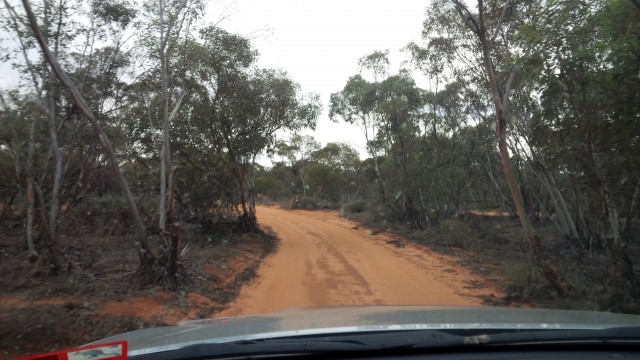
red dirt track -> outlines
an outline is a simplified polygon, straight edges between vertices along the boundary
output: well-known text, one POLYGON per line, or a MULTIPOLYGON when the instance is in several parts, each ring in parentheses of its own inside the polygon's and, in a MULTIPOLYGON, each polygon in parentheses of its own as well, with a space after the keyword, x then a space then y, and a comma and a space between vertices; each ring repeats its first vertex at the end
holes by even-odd
POLYGON ((259 224, 271 228, 280 239, 279 249, 265 260, 258 270, 258 279, 243 288, 238 298, 224 311, 215 316, 253 315, 272 312, 291 307, 303 307, 345 305, 457 305, 472 306, 483 305, 480 296, 497 293, 491 289, 479 289, 468 284, 480 280, 467 270, 455 266, 452 259, 419 247, 385 233, 377 234, 339 216, 337 211, 311 211, 301 210, 291 211, 269 206, 259 206, 257 210, 259 224))

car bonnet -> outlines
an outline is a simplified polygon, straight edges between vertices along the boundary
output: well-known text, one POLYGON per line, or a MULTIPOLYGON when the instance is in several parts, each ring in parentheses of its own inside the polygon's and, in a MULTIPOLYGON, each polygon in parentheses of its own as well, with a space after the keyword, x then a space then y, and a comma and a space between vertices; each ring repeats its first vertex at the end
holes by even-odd
POLYGON ((181 322, 177 325, 138 330, 103 339, 95 343, 127 340, 130 356, 176 349, 190 345, 204 343, 221 343, 242 340, 308 335, 362 332, 425 329, 597 329, 626 326, 640 326, 640 316, 602 312, 491 307, 390 306, 341 306, 337 307, 307 308, 293 308, 274 313, 262 315, 218 318, 181 322))

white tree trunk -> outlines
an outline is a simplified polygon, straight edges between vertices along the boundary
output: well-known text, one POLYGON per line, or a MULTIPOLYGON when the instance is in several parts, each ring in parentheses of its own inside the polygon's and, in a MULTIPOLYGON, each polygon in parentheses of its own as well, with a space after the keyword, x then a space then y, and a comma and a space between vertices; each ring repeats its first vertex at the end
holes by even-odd
POLYGON ((31 121, 30 127, 28 148, 26 170, 27 174, 27 214, 26 235, 26 239, 29 257, 35 259, 38 255, 34 243, 34 234, 33 230, 35 201, 34 197, 33 180, 33 162, 35 143, 35 133, 36 117, 33 117, 31 121))
MULTIPOLYGON (((57 222, 59 210, 59 199, 62 174, 62 155, 59 146, 56 125, 56 112, 53 94, 49 93, 47 95, 47 115, 49 123, 49 131, 50 135, 52 152, 54 160, 54 172, 53 185, 51 191, 51 195, 48 224, 48 228, 53 247, 57 241, 57 222)), ((53 82, 53 79, 47 79, 48 81, 53 82)))

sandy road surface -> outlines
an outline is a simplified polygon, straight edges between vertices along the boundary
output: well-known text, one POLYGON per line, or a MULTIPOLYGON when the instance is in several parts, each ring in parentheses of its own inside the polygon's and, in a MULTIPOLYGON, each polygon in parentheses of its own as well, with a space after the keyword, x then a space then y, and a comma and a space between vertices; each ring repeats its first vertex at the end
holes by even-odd
POLYGON ((280 239, 279 249, 265 260, 258 270, 258 278, 252 283, 244 287, 235 302, 218 316, 250 315, 273 312, 290 307, 367 304, 404 305, 482 305, 478 295, 487 295, 495 292, 490 289, 479 289, 468 286, 469 281, 478 280, 464 269, 456 268, 451 259, 403 242, 407 246, 400 248, 386 242, 392 238, 387 234, 372 235, 370 231, 339 217, 337 212, 325 211, 289 211, 274 207, 259 206, 257 210, 259 224, 272 228, 280 239))

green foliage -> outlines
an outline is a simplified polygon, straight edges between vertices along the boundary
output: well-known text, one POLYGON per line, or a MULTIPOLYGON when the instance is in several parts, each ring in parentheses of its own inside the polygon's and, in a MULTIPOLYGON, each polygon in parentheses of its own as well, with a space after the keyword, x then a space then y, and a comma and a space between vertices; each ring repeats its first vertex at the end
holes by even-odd
POLYGON ((351 213, 361 213, 367 209, 368 205, 367 201, 363 200, 358 200, 353 202, 345 204, 344 207, 345 210, 351 213))
POLYGON ((468 223, 460 221, 457 219, 446 219, 441 222, 438 228, 438 237, 448 246, 463 248, 468 248, 468 245, 478 240, 478 232, 471 228, 471 227, 468 223))
POLYGON ((97 0, 93 0, 91 4, 92 10, 95 15, 106 22, 116 23, 123 28, 125 28, 135 19, 137 11, 129 4, 125 2, 97 0))
POLYGON ((365 129, 369 127, 371 121, 370 117, 375 106, 376 89, 373 83, 367 81, 359 74, 350 78, 342 91, 331 95, 329 117, 334 121, 341 119, 351 124, 356 124, 365 129))
MULTIPOLYGON (((269 193, 273 197, 290 195, 292 179, 285 179, 289 169, 279 169, 283 176, 278 177, 264 172, 255 164, 256 156, 275 147, 277 132, 313 129, 320 110, 318 94, 301 94, 299 85, 282 70, 260 68, 257 64, 258 54, 247 38, 201 23, 205 3, 199 0, 132 3, 126 0, 49 2, 34 4, 34 10, 47 40, 67 73, 71 76, 105 130, 119 159, 121 171, 129 181, 147 223, 158 216, 159 155, 165 111, 164 104, 169 103, 169 127, 172 164, 178 167, 175 198, 178 218, 209 223, 255 217, 251 203, 257 191, 269 193), (88 21, 76 21, 82 16, 88 21)), ((33 182, 43 194, 46 217, 62 208, 66 211, 78 206, 95 210, 122 207, 121 201, 110 196, 120 192, 100 142, 41 59, 20 11, 15 12, 7 3, 2 6, 8 13, 0 22, 0 27, 18 40, 18 47, 2 58, 19 71, 22 81, 18 88, 0 93, 0 165, 3 179, 0 193, 2 204, 11 201, 25 214, 28 183, 33 182), (52 146, 61 156, 52 159, 52 146), (61 166, 58 174, 54 171, 58 158, 61 166)))
POLYGON ((310 210, 317 209, 319 208, 317 200, 311 197, 301 197, 297 203, 297 209, 303 209, 310 210))
POLYGON ((502 267, 502 269, 508 278, 511 285, 512 290, 519 292, 523 292, 531 286, 533 281, 537 279, 537 273, 532 267, 530 263, 525 261, 521 262, 511 262, 505 263, 502 267))
POLYGON ((101 211, 105 209, 109 209, 122 208, 126 207, 126 202, 121 196, 117 196, 111 194, 103 196, 93 196, 86 199, 84 201, 89 210, 96 212, 101 211))
POLYGON ((602 227, 611 211, 633 215, 637 210, 626 207, 636 191, 640 174, 640 149, 637 140, 640 136, 640 94, 637 90, 640 86, 640 61, 637 55, 640 51, 640 42, 637 35, 640 30, 640 10, 628 1, 585 3, 577 1, 552 2, 537 14, 538 22, 522 29, 520 42, 533 54, 526 74, 534 90, 541 94, 532 117, 530 145, 537 151, 538 165, 560 170, 562 174, 554 172, 559 179, 568 181, 563 186, 572 186, 571 200, 582 213, 585 227, 581 229, 585 237, 607 238, 615 230, 612 225, 604 225, 609 229, 603 232, 602 227), (597 206, 598 201, 605 206, 597 206))
POLYGON ((368 180, 361 176, 363 172, 357 151, 346 144, 340 143, 330 143, 323 147, 311 136, 305 136, 293 135, 289 142, 281 141, 276 144, 275 155, 286 158, 288 162, 279 161, 274 163, 273 167, 262 172, 256 177, 257 193, 263 196, 268 196, 271 200, 298 195, 304 197, 310 196, 318 200, 318 206, 334 208, 341 202, 350 201, 360 193, 364 192, 363 187, 369 186, 368 180))
POLYGON ((253 207, 247 205, 256 184, 247 184, 256 157, 262 152, 275 147, 275 131, 284 130, 296 131, 305 128, 314 128, 319 109, 317 95, 306 97, 299 94, 299 86, 282 71, 270 69, 254 69, 254 59, 249 43, 225 32, 206 29, 203 33, 206 42, 200 46, 202 56, 191 60, 197 64, 201 60, 202 65, 196 65, 197 72, 193 74, 199 85, 196 95, 191 97, 187 105, 193 110, 180 139, 187 148, 194 147, 193 152, 209 151, 220 159, 222 164, 235 182, 234 190, 228 190, 232 197, 231 201, 241 205, 239 217, 254 219, 253 207), (208 65, 211 60, 209 53, 219 53, 223 58, 224 67, 208 65))
POLYGON ((177 183, 177 210, 183 218, 209 225, 218 221, 230 221, 234 218, 228 218, 228 214, 233 212, 233 205, 237 203, 238 199, 237 191, 233 176, 227 171, 222 158, 212 152, 205 153, 193 151, 189 149, 181 149, 180 154, 174 162, 179 166, 177 183))

